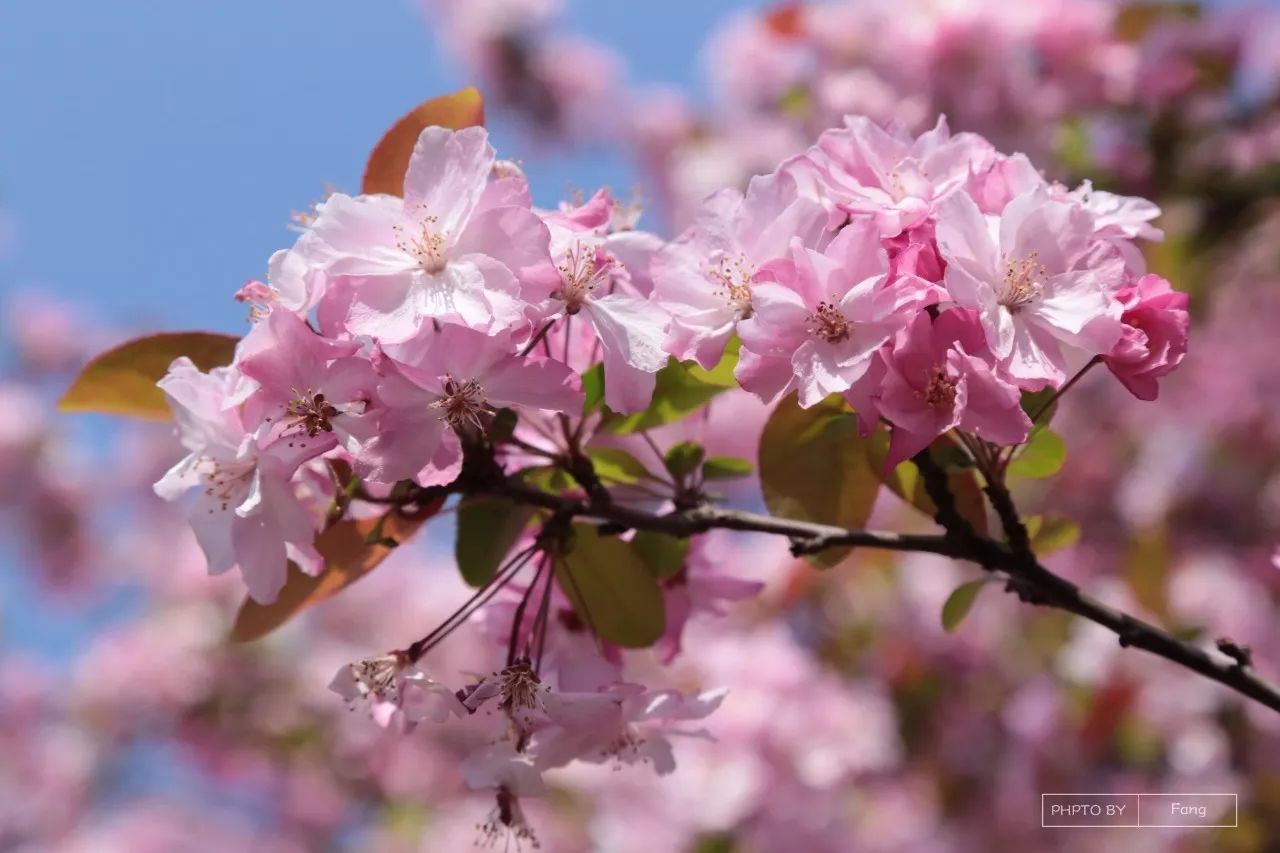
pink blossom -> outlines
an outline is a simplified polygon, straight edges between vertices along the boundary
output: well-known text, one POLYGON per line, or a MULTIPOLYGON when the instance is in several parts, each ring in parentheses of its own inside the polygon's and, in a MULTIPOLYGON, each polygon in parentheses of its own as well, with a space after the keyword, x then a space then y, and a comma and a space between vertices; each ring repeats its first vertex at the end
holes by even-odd
POLYGON ((999 379, 981 355, 986 349, 982 326, 973 312, 957 309, 942 312, 935 321, 926 312, 918 313, 884 356, 888 366, 876 404, 881 415, 892 424, 890 449, 886 463, 886 471, 930 445, 934 439, 955 427, 997 444, 1012 445, 1025 441, 1032 424, 1020 405, 1019 389, 999 379))
POLYGON ((874 223, 865 220, 849 223, 823 253, 793 243, 791 257, 771 264, 761 273, 753 290, 754 314, 738 325, 742 344, 736 375, 742 386, 766 401, 775 400, 792 389, 798 389, 800 405, 810 407, 830 394, 845 392, 866 373, 877 350, 906 322, 910 312, 933 298, 926 283, 907 275, 888 285, 889 261, 874 223))
POLYGON ((170 501, 195 487, 200 491, 187 516, 207 559, 209 572, 216 575, 238 566, 252 598, 265 604, 273 601, 286 578, 287 559, 295 560, 305 572, 319 573, 324 562, 312 545, 317 526, 296 497, 290 480, 301 461, 334 444, 333 436, 284 436, 262 439, 241 420, 241 403, 255 390, 253 383, 233 368, 220 368, 203 374, 186 357, 176 360, 160 383, 173 411, 179 437, 188 453, 155 484, 155 493, 170 501))
POLYGON ((1172 372, 1181 362, 1186 353, 1190 319, 1187 294, 1173 290, 1168 281, 1156 275, 1145 275, 1133 285, 1118 292, 1117 297, 1124 307, 1122 337, 1106 356, 1106 363, 1112 372, 1136 398, 1143 400, 1155 400, 1158 395, 1158 379, 1172 372))
POLYGON ((338 694, 353 708, 360 702, 368 702, 370 716, 383 728, 394 726, 404 732, 421 722, 443 723, 452 717, 466 717, 467 711, 452 690, 428 677, 401 652, 394 652, 387 655, 341 666, 328 687, 338 694))
POLYGON ((1093 218, 1079 205, 1051 200, 1042 188, 1011 200, 998 217, 985 217, 967 194, 955 193, 938 208, 937 240, 947 265, 945 284, 956 305, 978 311, 990 347, 1002 370, 1022 387, 1032 389, 1061 383, 1066 377, 1067 364, 1064 349, 1089 356, 1108 352, 1120 335, 1120 305, 1110 291, 1124 269, 1119 262, 1082 267, 1094 229, 1093 218))
POLYGON ((428 325, 408 341, 386 346, 381 362, 383 376, 377 390, 383 405, 376 435, 355 455, 363 470, 374 480, 388 482, 419 476, 429 465, 439 468, 438 454, 447 427, 460 430, 479 428, 497 407, 524 406, 551 411, 571 411, 582 406, 579 378, 567 366, 555 361, 512 355, 508 339, 448 323, 437 332, 428 325))
POLYGON ((648 257, 661 242, 642 232, 609 233, 608 228, 616 208, 614 200, 603 189, 583 206, 546 214, 544 219, 551 232, 551 251, 559 274, 532 311, 539 324, 560 317, 579 317, 590 325, 600 343, 606 380, 605 401, 611 409, 625 413, 645 408, 652 396, 656 372, 667 364, 667 355, 662 346, 668 315, 633 287, 631 269, 647 275, 648 257))
POLYGON ((964 186, 972 172, 983 168, 994 156, 994 148, 979 136, 965 133, 952 136, 943 117, 933 129, 914 139, 900 126, 888 131, 863 116, 849 116, 843 129, 826 131, 802 161, 813 169, 824 200, 846 214, 873 216, 883 237, 892 237, 927 220, 937 204, 964 186))
POLYGON ((723 189, 706 198, 693 227, 680 238, 666 246, 654 261, 655 298, 671 315, 665 348, 679 359, 692 358, 708 370, 717 363, 738 322, 753 315, 752 289, 758 270, 769 261, 786 256, 791 239, 798 238, 806 245, 816 245, 826 217, 817 202, 799 195, 794 178, 785 172, 753 178, 745 195, 735 189, 723 189))
POLYGON ((530 749, 541 766, 559 766, 575 759, 593 763, 616 761, 622 764, 649 763, 660 776, 671 773, 676 767, 669 735, 707 736, 703 730, 687 731, 680 729, 681 724, 705 718, 718 708, 727 694, 727 690, 715 690, 694 694, 687 694, 672 690, 649 693, 642 685, 624 683, 610 686, 599 695, 612 697, 612 714, 597 713, 591 718, 578 720, 576 725, 554 725, 540 730, 532 739, 530 749))
POLYGON ((354 454, 360 444, 373 438, 375 418, 367 412, 374 400, 378 379, 369 360, 355 355, 358 344, 334 342, 313 332, 304 321, 288 311, 276 310, 252 329, 238 347, 237 360, 240 371, 260 386, 245 402, 246 419, 251 423, 261 420, 273 425, 278 435, 318 437, 323 433, 332 434, 343 447, 354 454))
MULTIPOLYGON (((453 131, 430 126, 419 137, 406 174, 404 199, 385 195, 351 196, 335 193, 317 207, 317 217, 293 248, 308 270, 319 270, 335 284, 326 296, 329 313, 341 314, 350 333, 371 335, 388 342, 405 341, 417 332, 424 318, 447 319, 479 328, 519 321, 521 279, 548 268, 547 229, 529 209, 513 204, 508 181, 489 182, 496 156, 482 127, 453 131)), ((295 262, 286 256, 277 265, 282 269, 295 262)))

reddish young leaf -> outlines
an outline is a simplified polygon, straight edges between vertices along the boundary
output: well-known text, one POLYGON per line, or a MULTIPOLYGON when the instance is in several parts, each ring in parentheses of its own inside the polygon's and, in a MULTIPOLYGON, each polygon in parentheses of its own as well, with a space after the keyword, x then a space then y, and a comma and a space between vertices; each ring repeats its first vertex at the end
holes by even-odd
POLYGON ((366 194, 382 193, 400 196, 403 192, 403 182, 414 147, 422 131, 429 126, 438 126, 456 130, 484 124, 484 109, 482 95, 473 87, 467 87, 451 94, 427 100, 396 121, 379 141, 370 154, 362 180, 362 192, 366 194))
POLYGON ((224 334, 204 332, 176 332, 151 335, 125 342, 93 358, 82 370, 58 403, 59 410, 66 412, 88 412, 128 416, 160 421, 171 420, 171 412, 163 392, 156 385, 176 358, 187 356, 201 371, 229 364, 233 359, 237 338, 224 334))
MULTIPOLYGON (((379 518, 340 521, 317 536, 316 547, 326 559, 326 568, 317 576, 307 576, 291 561, 285 585, 274 602, 264 605, 247 598, 239 610, 231 635, 232 641, 245 642, 260 638, 281 625, 305 608, 332 596, 369 573, 395 549, 382 544, 366 544, 366 540, 378 525, 379 518)), ((381 536, 402 543, 439 511, 445 498, 439 497, 412 514, 390 513, 382 523, 381 536)))
POLYGON ((804 5, 799 2, 786 2, 765 11, 763 19, 766 26, 776 36, 787 39, 799 39, 805 35, 804 26, 804 5))

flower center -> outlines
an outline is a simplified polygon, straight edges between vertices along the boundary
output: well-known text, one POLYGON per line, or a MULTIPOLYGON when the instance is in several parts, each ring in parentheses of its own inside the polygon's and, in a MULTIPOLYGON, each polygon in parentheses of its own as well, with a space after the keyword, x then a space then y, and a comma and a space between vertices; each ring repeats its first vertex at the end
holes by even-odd
POLYGON ((1039 298, 1043 289, 1042 280, 1047 274, 1046 268, 1037 262, 1037 253, 1033 251, 1023 260, 1006 259, 1004 272, 998 302, 1012 313, 1016 313, 1039 298))
POLYGON ((563 260, 557 267, 562 279, 562 287, 556 290, 552 295, 566 304, 566 314, 573 315, 579 312, 588 297, 594 290, 611 272, 613 265, 612 259, 592 248, 585 247, 580 243, 576 243, 564 256, 563 260))
POLYGON ((402 224, 393 225, 397 248, 416 259, 423 270, 434 275, 443 270, 446 264, 445 253, 448 235, 447 231, 436 231, 435 227, 438 222, 438 216, 428 214, 418 221, 417 233, 408 232, 402 224))
POLYGON ((256 462, 252 460, 241 462, 231 462, 203 456, 195 465, 205 484, 204 494, 219 501, 221 510, 226 511, 232 504, 239 504, 247 493, 256 468, 256 462))
POLYGON ((399 675, 407 664, 407 660, 401 652, 386 655, 357 662, 350 665, 351 674, 361 695, 367 698, 371 696, 378 701, 399 702, 399 675))
POLYGON ((749 319, 753 313, 750 285, 755 271, 742 256, 731 263, 725 258, 708 271, 708 276, 720 284, 713 293, 726 299, 735 315, 735 320, 749 319))
POLYGON ((322 393, 314 393, 309 389, 305 392, 299 392, 295 389, 293 398, 287 403, 285 413, 287 417, 293 419, 308 436, 315 437, 321 432, 333 432, 332 419, 343 412, 327 401, 322 393))
POLYGON ((808 316, 806 327, 810 333, 830 343, 838 343, 848 340, 851 334, 850 323, 837 306, 826 301, 818 302, 817 309, 808 316))
POLYGON ((533 710, 541 705, 540 695, 543 691, 542 683, 527 660, 519 660, 504 669, 500 675, 500 705, 509 715, 524 710, 533 710))
POLYGON ((442 384, 444 396, 429 405, 442 411, 442 419, 455 428, 468 424, 478 429, 484 428, 480 417, 488 411, 483 389, 475 379, 460 382, 451 375, 445 375, 442 384))
POLYGON ((956 394, 956 380, 948 376, 943 366, 934 366, 930 374, 929 380, 924 390, 919 393, 927 405, 935 409, 947 409, 953 405, 956 394))

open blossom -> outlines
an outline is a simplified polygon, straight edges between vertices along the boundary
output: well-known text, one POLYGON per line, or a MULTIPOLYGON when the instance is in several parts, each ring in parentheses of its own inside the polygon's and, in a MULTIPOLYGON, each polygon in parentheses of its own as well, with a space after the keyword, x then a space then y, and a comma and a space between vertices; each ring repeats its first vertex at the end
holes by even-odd
POLYGON ((944 284, 957 305, 978 311, 990 348, 1003 371, 1023 388, 1034 389, 1066 381, 1068 351, 1090 356, 1107 353, 1120 336, 1120 305, 1111 292, 1124 272, 1120 261, 1086 264, 1094 227, 1093 218, 1079 205, 1050 199, 1042 188, 1012 199, 998 217, 985 217, 967 194, 957 193, 940 205, 936 238, 947 267, 944 284))
POLYGON ((410 661, 404 652, 393 652, 386 655, 341 666, 328 687, 340 695, 352 708, 366 702, 371 717, 384 728, 395 725, 405 731, 420 722, 442 723, 454 716, 465 717, 468 712, 452 690, 430 678, 410 661))
POLYGON ((246 419, 274 424, 277 434, 315 439, 330 433, 345 449, 354 453, 360 444, 372 438, 376 424, 370 408, 373 404, 378 378, 369 360, 356 355, 359 344, 329 340, 313 332, 302 319, 287 311, 276 310, 254 327, 240 345, 236 361, 242 374, 258 382, 258 388, 245 403, 246 419))
POLYGON ((656 372, 667 364, 667 354, 662 348, 667 315, 633 284, 633 272, 647 274, 648 256, 661 242, 649 235, 632 231, 610 234, 609 227, 617 206, 611 196, 603 189, 581 207, 547 213, 543 217, 551 233, 551 252, 559 275, 532 312, 540 324, 559 317, 579 317, 591 326, 600 344, 606 380, 605 401, 613 411, 630 412, 645 408, 652 396, 656 372))
POLYGON ((753 314, 752 291, 758 270, 768 262, 786 256, 792 239, 799 238, 804 245, 816 245, 825 223, 825 213, 816 201, 799 195, 792 175, 782 172, 752 178, 745 195, 736 189, 726 188, 706 198, 691 230, 662 249, 654 263, 654 299, 671 314, 665 348, 679 359, 694 359, 707 370, 715 366, 738 323, 753 314))
POLYGON ((317 216, 292 250, 297 257, 282 257, 276 265, 292 289, 308 287, 305 276, 317 269, 329 280, 322 317, 340 317, 348 331, 394 342, 411 338, 426 318, 447 319, 480 328, 519 322, 521 277, 544 274, 549 265, 547 228, 511 191, 510 178, 491 182, 496 156, 482 127, 453 131, 429 126, 418 139, 405 178, 403 199, 385 195, 349 196, 335 193, 317 207, 317 216))
POLYGON ((790 167, 800 172, 811 172, 823 200, 834 207, 839 220, 846 214, 872 216, 884 237, 893 237, 924 222, 933 212, 936 205, 965 186, 972 172, 984 168, 994 156, 994 148, 983 138, 966 132, 952 137, 943 117, 933 129, 914 139, 900 126, 888 131, 864 116, 848 116, 844 128, 826 131, 804 157, 790 167))
POLYGON ((254 384, 233 368, 219 368, 203 374, 186 357, 176 360, 159 384, 172 407, 180 441, 189 452, 154 485, 157 495, 173 501, 192 489, 199 490, 187 516, 207 559, 209 572, 216 575, 238 566, 253 599, 265 603, 273 601, 286 578, 287 560, 292 559, 305 571, 315 575, 324 565, 312 544, 317 526, 295 494, 291 479, 299 464, 318 450, 333 446, 333 436, 287 435, 265 437, 242 421, 242 403, 254 390, 254 384))
POLYGON ((574 759, 595 763, 615 761, 621 764, 649 763, 660 776, 671 772, 676 768, 669 735, 704 736, 706 732, 682 730, 682 724, 705 718, 720 706, 727 691, 715 690, 694 694, 686 694, 672 690, 651 693, 639 684, 622 683, 607 687, 601 695, 614 697, 610 713, 597 713, 590 718, 578 720, 576 725, 554 725, 542 729, 533 737, 530 748, 541 766, 558 766, 574 759))
POLYGON ((875 402, 880 414, 893 426, 886 470, 929 446, 934 439, 955 427, 997 444, 1014 445, 1025 441, 1031 427, 1030 419, 1021 407, 1019 389, 999 379, 981 355, 986 350, 985 337, 975 314, 960 308, 942 312, 934 321, 925 311, 917 315, 883 356, 887 367, 875 402))
POLYGON ((386 483, 417 476, 432 462, 447 430, 479 429, 497 408, 524 406, 552 411, 570 411, 582 404, 579 377, 559 361, 513 355, 507 336, 493 336, 461 326, 449 324, 436 331, 429 324, 410 340, 386 346, 380 363, 383 375, 377 390, 382 404, 377 433, 355 456, 369 478, 386 483))
POLYGON ((1134 396, 1142 400, 1155 400, 1158 395, 1158 379, 1173 371, 1181 362, 1186 353, 1190 319, 1187 294, 1173 290, 1168 281, 1156 275, 1145 275, 1134 284, 1119 291, 1117 297, 1125 308, 1121 320, 1124 326, 1121 338, 1105 358, 1107 366, 1134 396))
POLYGON ((797 388, 801 407, 811 407, 830 394, 845 392, 865 374, 879 348, 933 295, 930 289, 912 276, 901 276, 892 285, 888 281, 889 263, 875 224, 859 219, 844 227, 823 253, 794 244, 790 257, 770 264, 753 290, 754 316, 738 325, 742 344, 736 375, 743 387, 767 402, 797 388))

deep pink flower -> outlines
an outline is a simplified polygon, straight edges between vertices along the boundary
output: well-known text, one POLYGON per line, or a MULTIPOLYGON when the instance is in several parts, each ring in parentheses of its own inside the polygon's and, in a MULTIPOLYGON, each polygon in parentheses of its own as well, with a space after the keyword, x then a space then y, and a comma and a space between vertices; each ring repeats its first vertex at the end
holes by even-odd
POLYGON ((264 422, 275 435, 316 439, 328 433, 349 452, 354 453, 359 445, 373 438, 376 419, 368 412, 374 401, 378 378, 368 359, 356 355, 359 344, 332 341, 315 333, 301 318, 286 310, 274 310, 248 333, 237 349, 237 364, 244 375, 257 381, 259 388, 245 402, 245 418, 248 423, 264 422))
POLYGON ((888 470, 931 444, 934 439, 955 427, 999 445, 1014 445, 1026 440, 1032 423, 1020 405, 1019 389, 999 379, 981 355, 986 350, 983 329, 975 314, 959 308, 942 312, 934 321, 927 312, 918 313, 884 356, 887 368, 876 404, 881 415, 892 424, 890 449, 886 464, 888 470))
POLYGON ((1188 295, 1174 290, 1168 281, 1157 275, 1145 275, 1133 286, 1122 289, 1117 295, 1125 309, 1121 319, 1124 326, 1121 338, 1105 359, 1107 366, 1134 396, 1145 401, 1155 400, 1158 395, 1158 379, 1172 372, 1181 362, 1186 353, 1189 328, 1188 295))
POLYGON ((768 403, 797 388, 801 406, 812 406, 830 394, 844 392, 864 375, 879 348, 905 324, 911 313, 936 298, 927 284, 908 275, 888 284, 889 263, 876 226, 868 220, 855 220, 842 230, 823 253, 794 244, 789 258, 772 263, 760 274, 753 290, 754 315, 738 325, 742 344, 736 375, 742 386, 768 403))
POLYGON ((436 455, 448 426, 454 429, 479 428, 489 413, 500 407, 523 406, 557 412, 574 410, 583 404, 578 376, 560 362, 530 357, 512 355, 509 339, 450 324, 437 331, 428 325, 411 340, 385 347, 378 396, 382 403, 377 435, 357 453, 357 460, 370 478, 385 483, 419 476, 428 466, 439 467, 436 455))

